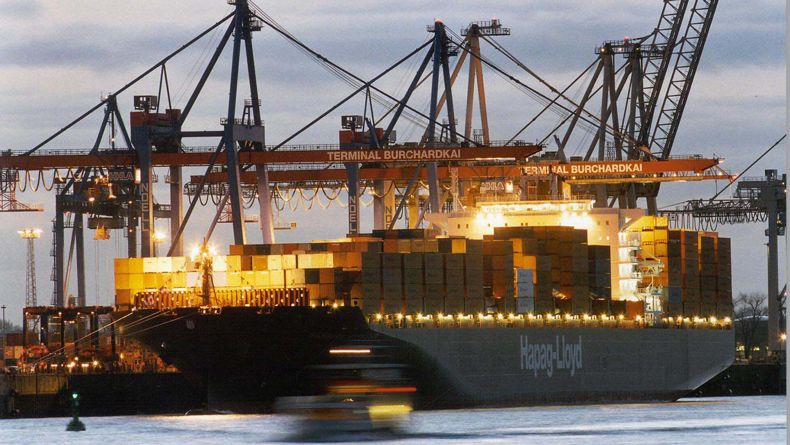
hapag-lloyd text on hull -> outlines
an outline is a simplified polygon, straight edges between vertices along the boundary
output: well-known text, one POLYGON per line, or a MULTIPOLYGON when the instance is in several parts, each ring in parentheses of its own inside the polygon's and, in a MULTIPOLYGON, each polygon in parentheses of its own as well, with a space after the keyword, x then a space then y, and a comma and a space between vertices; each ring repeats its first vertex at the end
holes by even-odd
POLYGON ((582 339, 580 334, 577 344, 566 343, 564 335, 555 337, 555 344, 547 343, 530 343, 528 336, 522 335, 520 338, 520 366, 522 370, 532 371, 536 378, 539 370, 545 371, 548 377, 552 377, 555 368, 559 370, 569 369, 571 377, 575 376, 576 371, 582 369, 583 365, 582 356, 582 339))

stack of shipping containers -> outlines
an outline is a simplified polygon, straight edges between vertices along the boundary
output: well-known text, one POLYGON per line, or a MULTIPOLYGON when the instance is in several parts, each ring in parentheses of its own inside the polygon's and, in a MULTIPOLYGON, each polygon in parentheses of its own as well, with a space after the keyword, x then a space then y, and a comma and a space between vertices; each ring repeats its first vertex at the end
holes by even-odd
POLYGON ((479 313, 485 309, 484 259, 483 258, 483 240, 465 240, 466 245, 465 264, 464 274, 466 290, 465 301, 465 313, 470 314, 479 313))
POLYGON ((728 317, 732 317, 733 311, 732 284, 731 255, 731 239, 719 237, 717 241, 717 317, 721 319, 728 317))
POLYGON ((716 316, 717 286, 717 260, 716 243, 717 239, 708 232, 704 232, 700 234, 699 243, 699 262, 700 284, 701 295, 699 313, 694 315, 705 317, 716 316))
MULTIPOLYGON (((587 245, 587 231, 561 226, 500 227, 482 240, 459 238, 438 238, 429 230, 376 231, 373 235, 313 243, 230 246, 230 256, 212 256, 214 290, 211 305, 254 305, 295 304, 360 306, 366 314, 475 314, 480 312, 590 315, 637 314, 639 310, 612 299, 610 246, 587 245)), ((714 234, 668 229, 664 227, 640 227, 644 250, 659 259, 665 266, 660 275, 649 280, 666 288, 666 312, 671 316, 731 317, 732 309, 730 250, 729 238, 717 238, 714 234)), ((116 306, 135 305, 142 297, 150 306, 194 306, 206 303, 199 297, 201 280, 198 262, 188 258, 115 259, 116 306)))
POLYGON ((588 256, 588 273, 589 291, 593 298, 591 304, 591 313, 597 315, 607 315, 611 313, 612 284, 611 267, 611 250, 609 246, 590 245, 588 256))
POLYGON ((490 294, 485 296, 489 298, 489 304, 495 303, 496 311, 502 313, 515 311, 515 284, 513 252, 513 243, 508 240, 484 240, 483 245, 484 275, 484 283, 487 289, 490 289, 490 294))
POLYGON ((668 316, 693 318, 698 317, 732 317, 731 262, 730 240, 726 238, 719 238, 715 232, 702 232, 674 229, 669 229, 665 226, 641 227, 641 248, 663 263, 663 269, 657 277, 644 277, 642 285, 652 284, 664 286, 664 309, 668 316))
MULTIPOLYGON (((591 314, 592 307, 591 292, 594 283, 596 299, 603 299, 607 301, 605 314, 609 314, 608 303, 611 298, 611 262, 609 246, 595 246, 593 252, 600 252, 601 262, 599 267, 603 276, 590 280, 590 271, 591 247, 587 243, 587 231, 565 226, 536 226, 532 227, 506 227, 496 228, 490 239, 495 240, 509 240, 513 246, 514 265, 516 269, 516 287, 525 281, 527 272, 522 272, 524 279, 519 280, 519 269, 528 269, 532 271, 534 313, 543 314, 552 314, 556 313, 578 315, 591 314)), ((523 297, 517 293, 516 297, 523 297)))
MULTIPOLYGON (((680 231, 681 247, 681 259, 683 271, 683 287, 680 301, 670 299, 667 312, 671 316, 676 317, 682 315, 693 317, 701 301, 699 266, 699 234, 695 231, 685 231, 680 231), (689 304, 685 305, 688 300, 689 304)), ((673 229, 672 233, 678 232, 673 229)))

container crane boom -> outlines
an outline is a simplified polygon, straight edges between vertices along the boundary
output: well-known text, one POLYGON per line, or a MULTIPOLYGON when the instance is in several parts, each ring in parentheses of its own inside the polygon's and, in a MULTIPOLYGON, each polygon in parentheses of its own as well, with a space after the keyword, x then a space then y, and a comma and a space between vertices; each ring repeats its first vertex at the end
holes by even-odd
POLYGON ((669 84, 653 134, 650 146, 658 148, 661 159, 669 159, 679 125, 701 57, 708 34, 710 30, 716 9, 718 4, 718 0, 695 0, 685 32, 678 51, 674 69, 669 84))
POLYGON ((642 100, 645 108, 643 112, 642 119, 635 122, 638 132, 638 140, 644 144, 648 140, 652 121, 662 88, 663 83, 683 21, 689 0, 666 0, 658 24, 653 34, 650 43, 651 47, 663 48, 662 52, 647 51, 643 53, 644 63, 642 85, 642 100))

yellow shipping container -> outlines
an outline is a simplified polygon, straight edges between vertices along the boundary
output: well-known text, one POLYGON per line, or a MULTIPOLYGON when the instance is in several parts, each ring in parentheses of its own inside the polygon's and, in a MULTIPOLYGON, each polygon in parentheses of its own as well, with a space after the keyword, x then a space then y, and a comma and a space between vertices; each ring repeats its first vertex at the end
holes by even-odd
POLYGON ((144 273, 143 258, 128 258, 128 273, 133 274, 140 274, 144 273))
POLYGON ((158 289, 160 286, 160 275, 157 273, 144 273, 143 276, 143 287, 147 289, 158 289))
POLYGON ((165 287, 170 288, 174 287, 173 274, 171 273, 160 273, 158 278, 159 286, 160 287, 164 286, 165 287))
POLYGON ((256 271, 243 271, 240 273, 241 277, 241 287, 256 286, 257 284, 256 271))
POLYGON ((226 263, 226 270, 231 271, 239 271, 243 270, 242 265, 242 261, 241 256, 235 255, 225 257, 226 263))
POLYGON ((227 279, 226 283, 227 287, 242 287, 242 273, 238 271, 232 271, 227 273, 227 279))
POLYGON ((297 257, 297 264, 299 268, 312 268, 312 259, 314 255, 312 254, 298 254, 297 257))
MULTIPOLYGON (((537 270, 537 257, 535 256, 524 255, 522 256, 521 257, 521 264, 520 268, 530 269, 535 270, 537 270)), ((514 258, 514 262, 515 264, 515 260, 514 258)))
POLYGON ((256 280, 257 286, 263 287, 271 285, 270 284, 269 271, 257 271, 255 272, 256 276, 256 280))
POLYGON ((643 216, 633 224, 631 225, 630 230, 640 230, 645 228, 654 229, 656 228, 663 229, 668 227, 668 217, 643 216))
POLYGON ((129 260, 126 258, 114 258, 114 270, 115 274, 126 274, 130 273, 129 270, 129 260))
POLYGON ((514 253, 513 258, 513 262, 514 268, 522 268, 523 266, 522 267, 523 261, 522 263, 523 255, 520 253, 514 253))
POLYGON ((290 254, 288 255, 282 255, 282 269, 286 270, 295 269, 296 267, 296 255, 290 254))
POLYGON ((270 285, 274 287, 284 287, 285 272, 281 270, 271 271, 269 276, 270 280, 270 285))
POLYGON ((466 240, 464 239, 453 239, 452 242, 452 253, 466 253, 466 240))
POLYGON ((141 289, 145 288, 144 274, 140 273, 135 273, 133 274, 129 274, 129 289, 141 289))
POLYGON ((397 252, 400 253, 410 253, 411 251, 412 240, 408 239, 398 239, 397 242, 397 252))
POLYGON ((185 272, 174 272, 173 275, 173 285, 172 287, 178 288, 182 288, 187 287, 187 273, 185 272))
MULTIPOLYGON (((316 253, 312 255, 310 268, 320 268, 325 267, 327 254, 326 254, 322 253, 316 253)), ((334 254, 330 253, 327 255, 332 255, 334 254)))
POLYGON ((329 252, 325 253, 315 254, 312 261, 312 268, 322 268, 333 267, 334 259, 338 256, 343 256, 348 254, 344 252, 329 252))
POLYGON ((129 274, 127 273, 115 273, 115 290, 122 289, 126 290, 130 289, 129 274))

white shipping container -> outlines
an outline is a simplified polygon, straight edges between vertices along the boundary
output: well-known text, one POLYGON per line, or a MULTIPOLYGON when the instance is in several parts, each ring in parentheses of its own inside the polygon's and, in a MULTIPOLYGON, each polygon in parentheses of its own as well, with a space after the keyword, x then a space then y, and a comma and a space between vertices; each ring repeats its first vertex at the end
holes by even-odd
POLYGON ((518 298, 519 297, 530 297, 530 298, 534 297, 534 286, 532 282, 518 282, 516 288, 518 298))
POLYGON ((212 260, 212 268, 214 272, 223 272, 227 271, 227 264, 226 260, 224 256, 215 256, 212 260))
POLYGON ((173 273, 172 263, 172 259, 169 257, 157 257, 158 267, 158 273, 173 273))
POLYGON ((182 272, 186 271, 186 258, 184 257, 172 257, 171 259, 173 272, 182 272))
POLYGON ((517 268, 516 271, 516 279, 517 283, 533 283, 533 279, 534 275, 533 269, 523 268, 517 268))
POLYGON ((227 272, 217 272, 216 269, 213 275, 213 283, 215 287, 226 287, 227 285, 227 272))
POLYGON ((198 285, 198 282, 200 278, 200 273, 196 271, 192 271, 194 272, 187 272, 187 287, 194 287, 198 285))
POLYGON ((143 273, 159 273, 158 264, 158 258, 143 258, 143 273))
POLYGON ((535 308, 534 299, 526 297, 518 297, 516 306, 518 314, 525 314, 534 313, 535 308))

